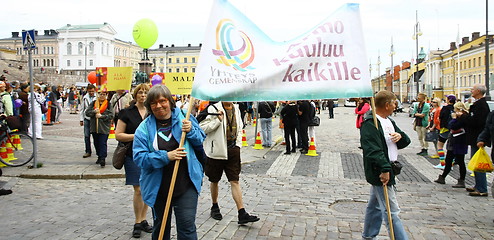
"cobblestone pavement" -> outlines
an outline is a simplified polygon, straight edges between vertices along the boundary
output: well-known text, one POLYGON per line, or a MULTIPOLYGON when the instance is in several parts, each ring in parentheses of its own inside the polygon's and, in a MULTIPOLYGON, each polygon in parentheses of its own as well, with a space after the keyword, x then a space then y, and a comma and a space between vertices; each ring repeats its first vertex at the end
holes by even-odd
MULTIPOLYGON (((224 219, 219 221, 209 218, 210 199, 209 184, 205 178, 199 203, 196 223, 200 239, 360 239, 369 186, 364 179, 361 151, 352 108, 335 108, 335 119, 327 119, 327 113, 321 113, 321 126, 316 128, 318 157, 312 157, 299 154, 284 155, 284 146, 277 145, 271 149, 253 150, 254 129, 251 125, 246 128, 248 141, 252 146, 242 148, 242 168, 241 183, 246 211, 261 217, 259 222, 241 226, 237 224, 237 214, 228 184, 224 178, 220 183, 219 202, 224 219)), ((104 170, 94 165, 95 157, 85 159, 81 157, 83 150, 82 130, 75 115, 63 114, 61 124, 43 128, 45 140, 39 141, 39 156, 44 165, 41 169, 4 168, 4 177, 0 178, 0 186, 13 189, 14 194, 0 197, 0 239, 131 239, 133 220, 131 187, 124 185, 124 180, 117 175, 123 173, 107 166, 104 170), (33 171, 46 176, 55 176, 60 173, 95 174, 102 172, 104 176, 116 178, 80 179, 31 179, 18 176, 29 176, 33 171)), ((411 119, 405 114, 399 114, 395 119, 400 127, 409 134, 413 144, 400 152, 400 160, 404 165, 404 169, 398 179, 397 188, 402 220, 411 239, 494 239, 494 214, 492 198, 470 198, 464 190, 451 188, 459 171, 456 167, 446 180, 447 185, 439 185, 432 182, 441 171, 433 168, 437 160, 415 155, 420 150, 415 132, 411 131, 411 119)), ((383 226, 379 239, 388 239, 386 230, 383 226)), ((110 139, 109 148, 111 153, 116 143, 110 139)), ((473 184, 472 176, 468 176, 467 183, 473 184)), ((275 127, 275 137, 282 134, 275 127)), ((150 234, 144 234, 143 239, 150 239, 150 234)), ((147 219, 152 220, 150 211, 147 219)), ((489 183, 493 176, 489 174, 489 183)))

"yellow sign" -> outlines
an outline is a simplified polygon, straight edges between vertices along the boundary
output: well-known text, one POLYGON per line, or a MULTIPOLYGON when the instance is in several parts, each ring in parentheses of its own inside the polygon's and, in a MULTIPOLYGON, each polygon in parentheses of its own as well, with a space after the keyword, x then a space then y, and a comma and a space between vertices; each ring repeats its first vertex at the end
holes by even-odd
POLYGON ((129 90, 131 89, 132 77, 132 67, 108 67, 107 70, 107 87, 108 91, 125 90, 129 90))
POLYGON ((195 73, 166 73, 165 76, 165 85, 168 87, 172 94, 177 94, 182 95, 187 94, 191 94, 195 73))

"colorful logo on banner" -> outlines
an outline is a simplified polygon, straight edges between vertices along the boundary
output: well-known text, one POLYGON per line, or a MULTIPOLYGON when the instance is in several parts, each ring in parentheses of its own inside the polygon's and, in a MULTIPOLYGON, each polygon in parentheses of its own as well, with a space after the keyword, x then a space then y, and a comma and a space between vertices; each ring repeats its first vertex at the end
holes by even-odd
POLYGON ((218 24, 216 30, 216 49, 212 49, 214 55, 220 57, 216 60, 222 64, 233 67, 236 70, 243 72, 254 69, 251 65, 255 56, 254 48, 250 39, 245 32, 237 30, 231 19, 222 19, 218 24))

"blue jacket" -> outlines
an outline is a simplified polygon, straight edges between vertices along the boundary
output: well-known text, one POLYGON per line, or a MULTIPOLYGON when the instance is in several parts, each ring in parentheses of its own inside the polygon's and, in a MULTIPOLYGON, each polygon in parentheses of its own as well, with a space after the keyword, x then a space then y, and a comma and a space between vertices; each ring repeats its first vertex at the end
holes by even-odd
MULTIPOLYGON (((149 206, 153 207, 160 187, 163 174, 163 168, 170 163, 167 155, 167 151, 157 149, 157 134, 156 119, 153 114, 144 119, 135 132, 133 146, 133 156, 134 162, 141 168, 140 184, 143 201, 149 206)), ((189 176, 198 193, 200 193, 201 189, 203 174, 203 169, 194 152, 193 146, 201 146, 205 138, 205 134, 199 126, 197 120, 191 116, 190 120, 192 123, 192 130, 186 136, 186 140, 184 144, 185 152, 187 152, 187 160, 189 176)), ((179 143, 182 133, 182 121, 185 117, 179 108, 172 109, 172 135, 179 143)))

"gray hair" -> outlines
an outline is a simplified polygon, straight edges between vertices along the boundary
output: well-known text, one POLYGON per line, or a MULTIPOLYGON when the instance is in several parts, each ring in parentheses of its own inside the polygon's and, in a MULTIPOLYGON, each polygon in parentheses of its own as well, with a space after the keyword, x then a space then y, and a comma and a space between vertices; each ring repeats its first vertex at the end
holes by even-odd
POLYGON ((478 90, 484 95, 486 94, 487 90, 486 86, 482 84, 476 84, 472 87, 478 90))
POLYGON ((147 95, 147 97, 144 103, 145 106, 148 112, 148 113, 152 113, 151 107, 151 103, 155 101, 161 97, 165 97, 169 102, 171 110, 172 109, 176 107, 175 100, 174 100, 170 91, 166 86, 162 85, 154 85, 149 91, 147 95))

